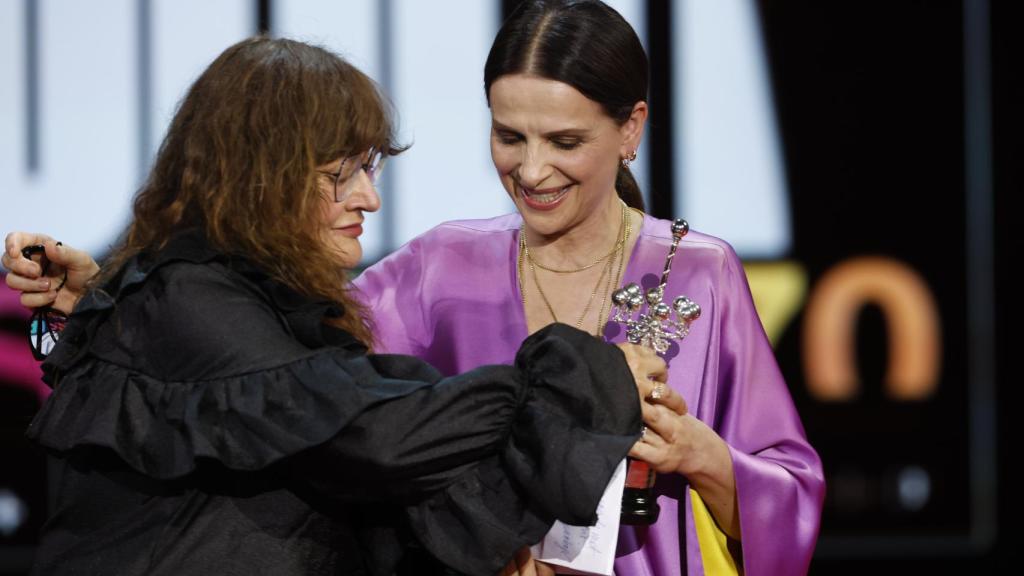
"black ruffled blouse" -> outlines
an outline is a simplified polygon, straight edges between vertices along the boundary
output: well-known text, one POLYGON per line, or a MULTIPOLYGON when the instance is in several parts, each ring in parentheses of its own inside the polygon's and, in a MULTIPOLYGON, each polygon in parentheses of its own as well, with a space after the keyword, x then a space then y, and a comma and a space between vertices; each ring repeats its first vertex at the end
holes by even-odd
POLYGON ((60 342, 42 368, 54 392, 30 426, 28 436, 51 451, 58 461, 58 499, 44 530, 35 570, 39 574, 391 574, 400 569, 419 573, 408 551, 420 549, 465 574, 496 574, 520 547, 539 541, 555 519, 574 524, 591 524, 602 490, 640 431, 640 409, 630 373, 619 350, 565 325, 552 325, 525 340, 513 366, 487 366, 449 379, 413 357, 371 354, 348 334, 322 323, 325 317, 343 313, 328 303, 313 301, 272 280, 243 259, 216 252, 197 233, 178 235, 160 254, 131 260, 112 282, 82 298, 60 342))

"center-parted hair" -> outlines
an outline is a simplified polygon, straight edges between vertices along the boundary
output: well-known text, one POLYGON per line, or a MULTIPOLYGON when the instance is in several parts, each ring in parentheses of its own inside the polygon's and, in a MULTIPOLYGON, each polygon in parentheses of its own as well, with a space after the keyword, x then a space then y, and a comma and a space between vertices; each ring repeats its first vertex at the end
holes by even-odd
POLYGON ((106 265, 100 279, 113 274, 129 258, 141 252, 159 250, 175 231, 198 227, 218 250, 247 257, 276 279, 309 296, 329 299, 342 305, 347 312, 337 324, 368 344, 371 340, 364 311, 348 294, 347 272, 338 265, 337 255, 324 241, 318 217, 322 206, 315 167, 377 147, 389 155, 403 150, 395 142, 391 110, 375 83, 352 65, 325 49, 291 40, 256 37, 239 42, 223 52, 192 85, 173 118, 148 179, 135 198, 132 221, 121 244, 106 265))
MULTIPOLYGON (((507 19, 497 34, 485 64, 484 85, 488 101, 492 84, 501 76, 513 74, 530 74, 568 84, 590 99, 600 104, 608 115, 621 125, 627 121, 636 102, 647 100, 648 80, 648 59, 633 28, 617 12, 599 0, 524 0, 507 19)), ((615 185, 619 195, 630 206, 643 209, 642 194, 629 169, 620 165, 615 185)))

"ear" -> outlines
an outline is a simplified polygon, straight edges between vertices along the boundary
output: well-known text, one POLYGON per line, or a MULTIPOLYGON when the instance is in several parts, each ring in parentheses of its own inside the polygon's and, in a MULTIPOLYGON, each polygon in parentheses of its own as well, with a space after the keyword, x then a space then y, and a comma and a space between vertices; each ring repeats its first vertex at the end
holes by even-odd
POLYGON ((622 143, 620 149, 620 157, 627 157, 637 150, 640 144, 646 124, 646 120, 648 115, 648 104, 644 101, 638 101, 633 108, 629 118, 619 128, 622 139, 622 143))

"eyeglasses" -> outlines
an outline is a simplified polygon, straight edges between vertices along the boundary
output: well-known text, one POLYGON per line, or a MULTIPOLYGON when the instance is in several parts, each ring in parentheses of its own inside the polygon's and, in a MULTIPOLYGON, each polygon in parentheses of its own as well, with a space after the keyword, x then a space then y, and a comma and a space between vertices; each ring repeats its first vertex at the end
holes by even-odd
MULTIPOLYGON (((68 318, 65 314, 49 306, 43 306, 34 310, 29 322, 29 340, 33 356, 38 360, 45 360, 56 345, 67 322, 68 318)), ((45 256, 45 248, 41 245, 26 246, 22 251, 23 258, 31 259, 35 256, 40 256, 41 275, 45 277, 51 264, 45 256)), ((65 270, 65 276, 58 289, 62 287, 67 278, 65 270)))
POLYGON ((338 203, 344 202, 350 196, 357 186, 357 175, 360 170, 366 174, 372 185, 375 185, 383 169, 387 156, 379 149, 372 147, 360 157, 351 157, 344 159, 337 172, 320 172, 324 175, 333 178, 334 201, 338 203))

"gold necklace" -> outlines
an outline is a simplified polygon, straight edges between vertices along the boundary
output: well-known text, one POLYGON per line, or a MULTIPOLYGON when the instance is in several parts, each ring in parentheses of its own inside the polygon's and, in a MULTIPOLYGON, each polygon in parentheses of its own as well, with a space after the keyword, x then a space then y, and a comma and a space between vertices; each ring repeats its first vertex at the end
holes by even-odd
MULTIPOLYGON (((575 323, 575 328, 582 328, 582 322, 590 308, 602 282, 609 273, 610 265, 602 267, 602 271, 580 316, 575 323)), ((554 321, 559 322, 556 316, 552 306, 542 288, 537 275, 535 264, 531 261, 529 264, 534 281, 540 295, 554 321)))
POLYGON ((626 258, 624 248, 628 243, 631 233, 631 221, 627 216, 622 242, 623 249, 617 254, 619 260, 618 269, 613 283, 611 275, 609 276, 608 283, 605 290, 605 294, 600 307, 594 334, 599 337, 602 335, 602 328, 606 318, 610 312, 610 306, 607 306, 609 301, 608 298, 614 286, 621 286, 621 282, 624 265, 626 258))
POLYGON ((524 312, 526 308, 526 300, 525 287, 523 280, 523 269, 524 259, 528 262, 534 282, 545 305, 554 322, 559 321, 554 310, 542 288, 536 271, 537 267, 556 273, 568 273, 577 272, 590 268, 604 260, 611 258, 604 267, 579 318, 575 325, 578 329, 582 327, 582 323, 590 309, 603 281, 607 278, 605 293, 600 306, 594 335, 599 337, 604 316, 608 312, 607 305, 612 283, 620 281, 625 259, 623 249, 631 234, 631 222, 629 218, 627 206, 622 202, 622 216, 620 227, 621 234, 612 251, 590 264, 580 269, 568 271, 546 268, 533 260, 529 253, 526 239, 525 222, 521 225, 517 271, 517 278, 519 285, 524 312), (610 274, 617 259, 619 263, 618 270, 615 275, 610 274))
POLYGON ((620 246, 617 242, 611 251, 598 259, 582 267, 571 269, 559 269, 548 267, 536 261, 529 252, 528 248, 525 249, 526 257, 531 265, 556 274, 569 274, 581 272, 589 269, 604 261, 614 254, 619 250, 620 246))
MULTIPOLYGON (((620 238, 609 252, 587 265, 573 269, 558 269, 546 266, 536 261, 530 253, 528 246, 523 244, 526 258, 531 265, 556 274, 568 274, 581 272, 589 269, 607 259, 620 251, 623 245, 624 238, 620 238)), ((627 207, 623 202, 622 207, 622 222, 627 221, 627 207)), ((623 230, 621 222, 620 224, 620 232, 623 230)))

